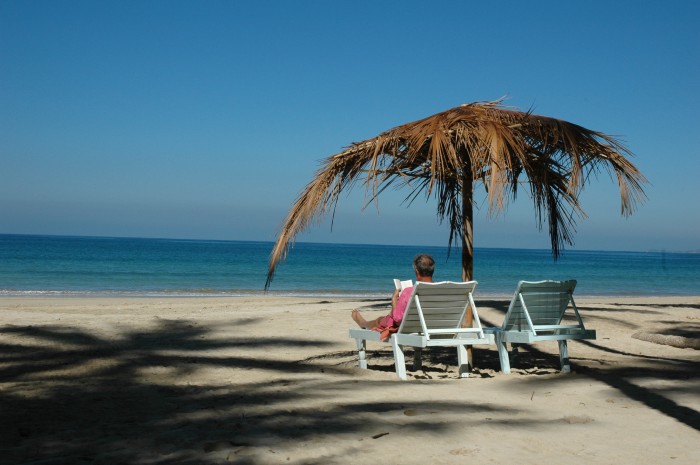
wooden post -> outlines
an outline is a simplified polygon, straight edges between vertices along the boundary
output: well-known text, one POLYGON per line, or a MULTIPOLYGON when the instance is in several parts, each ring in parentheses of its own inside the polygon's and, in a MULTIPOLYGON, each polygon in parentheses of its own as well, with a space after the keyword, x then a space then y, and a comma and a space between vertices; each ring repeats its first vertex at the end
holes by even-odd
POLYGON ((473 213, 472 196, 473 184, 471 170, 467 173, 463 173, 462 196, 462 244, 462 281, 469 281, 473 279, 473 213))
MULTIPOLYGON (((462 239, 461 243, 462 249, 462 281, 469 281, 473 279, 473 178, 471 162, 468 153, 464 153, 463 158, 464 162, 462 176, 462 239)), ((464 325, 466 327, 472 327, 473 323, 473 310, 470 305, 466 315, 464 325)), ((473 346, 467 346, 469 369, 473 368, 474 359, 473 354, 473 346)))

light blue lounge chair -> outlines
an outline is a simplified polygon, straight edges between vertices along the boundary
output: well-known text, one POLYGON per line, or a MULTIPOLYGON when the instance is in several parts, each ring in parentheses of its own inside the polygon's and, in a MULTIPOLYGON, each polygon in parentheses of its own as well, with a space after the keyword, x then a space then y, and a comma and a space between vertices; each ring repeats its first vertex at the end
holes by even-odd
MULTIPOLYGON (((421 369, 421 349, 425 347, 445 346, 457 348, 460 377, 468 377, 468 354, 465 346, 477 344, 493 344, 495 340, 493 334, 484 333, 472 294, 477 284, 476 280, 468 282, 447 282, 431 283, 417 282, 413 288, 412 295, 402 321, 396 333, 392 334, 389 340, 393 350, 396 374, 401 379, 407 379, 403 346, 411 346, 415 348, 413 370, 421 369), (473 324, 471 328, 462 327, 465 315, 470 305, 473 311, 473 324)), ((366 350, 366 341, 382 342, 378 331, 357 328, 349 330, 349 335, 356 340, 360 367, 367 369, 366 350)))
POLYGON ((567 281, 546 281, 534 282, 520 281, 518 284, 501 327, 494 330, 501 368, 504 373, 510 373, 510 362, 506 344, 530 344, 543 341, 558 341, 559 347, 561 371, 566 373, 571 370, 568 352, 567 340, 596 339, 596 331, 585 328, 582 320, 573 298, 573 294, 576 284, 575 280, 567 281), (570 303, 577 320, 577 324, 562 324, 562 320, 570 303))

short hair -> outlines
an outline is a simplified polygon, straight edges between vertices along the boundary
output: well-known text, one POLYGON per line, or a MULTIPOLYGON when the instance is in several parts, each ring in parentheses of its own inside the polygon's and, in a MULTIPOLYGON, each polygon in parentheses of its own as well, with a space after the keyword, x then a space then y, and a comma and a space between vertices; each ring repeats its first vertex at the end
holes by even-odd
POLYGON ((434 272, 435 266, 435 262, 431 255, 425 254, 418 254, 414 259, 413 264, 415 269, 419 275, 426 277, 432 277, 434 272))

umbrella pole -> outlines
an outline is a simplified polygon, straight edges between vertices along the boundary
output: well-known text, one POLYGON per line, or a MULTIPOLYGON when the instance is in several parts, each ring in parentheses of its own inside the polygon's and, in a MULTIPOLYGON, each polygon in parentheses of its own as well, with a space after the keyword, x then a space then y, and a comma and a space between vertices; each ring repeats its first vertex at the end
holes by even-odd
MULTIPOLYGON (((462 240, 461 248, 462 252, 462 281, 469 281, 473 279, 473 205, 472 201, 473 193, 473 179, 472 175, 471 162, 468 154, 464 154, 465 163, 462 174, 462 232, 461 236, 462 240)), ((464 327, 473 327, 473 310, 470 306, 466 314, 464 327)), ((474 364, 473 354, 473 346, 467 346, 468 362, 470 372, 474 364)))

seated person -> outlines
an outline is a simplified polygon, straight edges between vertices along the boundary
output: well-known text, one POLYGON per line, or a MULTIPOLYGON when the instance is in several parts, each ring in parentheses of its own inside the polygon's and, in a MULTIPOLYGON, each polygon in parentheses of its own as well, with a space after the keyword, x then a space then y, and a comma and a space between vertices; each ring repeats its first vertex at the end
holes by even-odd
MULTIPOLYGON (((361 328, 374 330, 382 332, 382 340, 387 340, 390 334, 397 331, 412 294, 413 287, 408 287, 400 291, 396 289, 392 297, 392 310, 385 316, 367 321, 357 309, 352 310, 351 315, 353 319, 361 328)), ((432 282, 435 264, 434 260, 430 255, 424 254, 418 254, 413 261, 413 266, 416 277, 416 281, 425 282, 432 282)))

